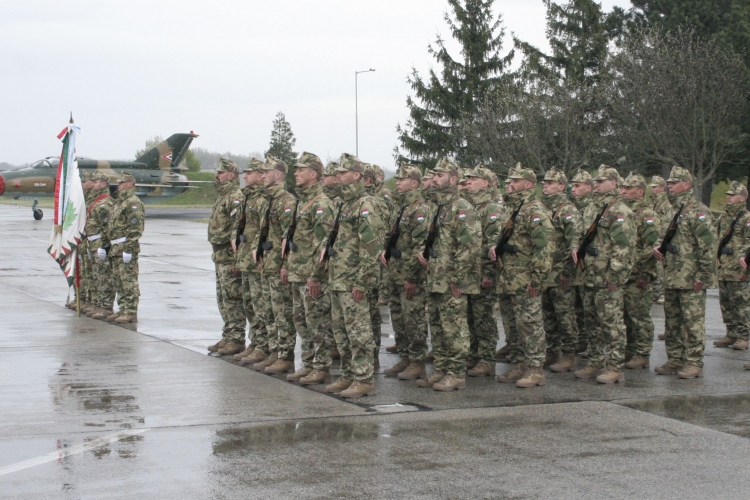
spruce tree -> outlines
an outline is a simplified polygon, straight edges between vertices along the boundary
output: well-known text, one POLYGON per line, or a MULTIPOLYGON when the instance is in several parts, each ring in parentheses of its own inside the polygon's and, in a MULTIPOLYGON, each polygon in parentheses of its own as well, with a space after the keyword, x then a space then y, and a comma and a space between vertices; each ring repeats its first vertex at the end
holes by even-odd
POLYGON ((287 165, 288 169, 286 177, 287 189, 293 189, 296 184, 293 173, 293 167, 298 158, 298 154, 292 150, 297 142, 291 129, 291 125, 287 122, 283 113, 279 111, 274 119, 269 148, 264 154, 264 156, 270 154, 280 159, 287 165))

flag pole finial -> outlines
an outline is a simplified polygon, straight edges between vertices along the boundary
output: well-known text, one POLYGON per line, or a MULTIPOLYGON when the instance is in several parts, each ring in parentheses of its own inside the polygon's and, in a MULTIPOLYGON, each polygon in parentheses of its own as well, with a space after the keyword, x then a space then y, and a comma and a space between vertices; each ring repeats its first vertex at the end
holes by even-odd
POLYGON ((71 124, 75 123, 74 122, 72 114, 72 110, 70 114, 70 119, 69 123, 71 124))

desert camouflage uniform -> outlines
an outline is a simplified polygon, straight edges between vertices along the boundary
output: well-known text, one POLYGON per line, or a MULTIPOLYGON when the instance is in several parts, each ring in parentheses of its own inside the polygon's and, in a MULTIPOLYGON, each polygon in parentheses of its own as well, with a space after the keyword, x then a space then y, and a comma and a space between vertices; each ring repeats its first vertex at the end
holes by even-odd
POLYGON ((92 265, 96 291, 94 305, 107 311, 112 310, 115 297, 115 290, 109 256, 102 260, 98 257, 98 248, 108 249, 110 245, 107 235, 107 227, 114 203, 107 187, 93 192, 88 207, 88 216, 86 226, 88 252, 91 254, 93 265, 92 265))

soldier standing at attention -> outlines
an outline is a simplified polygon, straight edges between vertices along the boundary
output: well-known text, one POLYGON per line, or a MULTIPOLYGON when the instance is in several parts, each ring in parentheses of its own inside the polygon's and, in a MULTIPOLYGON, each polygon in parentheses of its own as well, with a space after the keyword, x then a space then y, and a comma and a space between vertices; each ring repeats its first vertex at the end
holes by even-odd
MULTIPOLYGON (((384 222, 389 219, 394 208, 393 203, 393 193, 385 185, 385 175, 383 169, 379 166, 373 163, 373 167, 376 173, 376 184, 377 188, 373 196, 384 200, 388 214, 381 217, 384 222)), ((382 268, 381 274, 381 278, 378 297, 378 305, 388 305, 390 297, 390 281, 388 268, 382 268)), ((380 341, 378 341, 378 352, 380 349, 380 341)), ((376 367, 379 366, 379 362, 377 362, 376 367)))
POLYGON ((392 196, 394 208, 387 226, 389 230, 393 228, 397 217, 401 217, 399 229, 400 235, 395 247, 390 249, 390 261, 385 260, 385 250, 381 253, 380 262, 389 269, 388 277, 390 289, 390 314, 396 342, 395 346, 400 358, 394 366, 384 371, 387 376, 396 376, 402 380, 412 380, 424 377, 428 330, 425 312, 427 294, 425 286, 426 270, 419 262, 417 256, 423 246, 429 230, 429 207, 423 200, 419 188, 422 177, 418 167, 403 163, 396 176, 397 182, 397 193, 392 196))
POLYGON ((718 278, 720 306, 727 333, 725 337, 712 343, 718 347, 731 347, 736 350, 747 350, 750 336, 750 283, 746 274, 747 264, 745 256, 750 245, 750 213, 746 210, 747 188, 738 181, 733 180, 727 193, 727 203, 724 211, 717 221, 717 235, 720 241, 728 239, 719 251, 718 278))
POLYGON ((620 177, 616 169, 601 165, 595 179, 595 192, 601 196, 600 203, 592 203, 586 209, 584 215, 584 228, 588 228, 597 216, 601 214, 595 238, 586 251, 582 274, 584 289, 583 302, 586 316, 592 319, 593 330, 589 339, 589 359, 586 367, 573 373, 578 378, 584 379, 596 377, 596 382, 610 384, 624 381, 623 367, 625 358, 626 332, 623 315, 624 288, 630 276, 632 265, 632 254, 635 248, 635 215, 620 198, 618 184, 620 177))
POLYGON ((654 256, 665 264, 665 344, 668 362, 655 369, 656 373, 665 375, 677 373, 679 378, 690 379, 703 376, 703 356, 705 345, 705 315, 706 289, 715 286, 717 253, 716 234, 710 209, 695 199, 692 186, 693 176, 685 169, 674 165, 667 181, 670 201, 675 210, 682 209, 676 232, 664 255, 655 247, 654 256))
MULTIPOLYGON (((95 310, 96 294, 92 272, 93 257, 88 247, 87 240, 85 239, 78 245, 78 251, 80 267, 80 275, 81 313, 88 315, 87 313, 95 310)), ((88 207, 93 200, 92 195, 92 189, 91 172, 80 172, 86 207, 88 207)))
MULTIPOLYGON (((660 220, 662 224, 668 224, 674 214, 674 209, 669 202, 666 191, 666 182, 661 176, 652 176, 650 187, 651 189, 651 206, 654 211, 660 220)), ((662 263, 658 262, 657 266, 658 278, 652 282, 651 290, 653 297, 653 301, 660 304, 664 304, 664 269, 662 263)), ((659 334, 659 340, 664 340, 664 334, 659 334)))
MULTIPOLYGON (((366 192, 362 179, 365 165, 355 156, 343 153, 337 173, 341 201, 338 235, 329 252, 329 283, 331 295, 332 325, 335 339, 341 358, 341 377, 333 384, 326 386, 326 392, 337 393, 346 398, 355 398, 374 394, 374 359, 375 341, 372 336, 368 295, 377 279, 379 263, 378 258, 383 248, 382 238, 383 224, 377 213, 377 209, 372 199, 366 192)), ((324 256, 329 242, 327 237, 320 255, 320 263, 325 262, 324 256)))
POLYGON ((577 208, 567 197, 565 192, 568 183, 565 174, 553 167, 545 173, 542 202, 552 216, 551 220, 554 230, 550 242, 552 246, 552 267, 547 281, 542 291, 542 310, 547 343, 547 354, 545 364, 552 371, 560 373, 572 370, 575 363, 575 355, 578 344, 578 327, 575 307, 576 295, 575 279, 577 274, 573 254, 577 251, 583 231, 581 215, 577 208))
POLYGON ((331 307, 328 289, 328 275, 325 264, 318 262, 323 243, 333 225, 335 207, 332 201, 324 194, 319 180, 324 168, 319 156, 304 151, 295 167, 295 177, 299 202, 296 215, 296 228, 290 241, 291 224, 284 235, 281 245, 284 262, 281 272, 282 283, 291 285, 293 301, 293 322, 302 340, 302 369, 286 376, 287 380, 305 385, 312 385, 330 382, 331 354, 334 342, 331 327, 331 307))
POLYGON ((545 333, 543 326, 541 291, 543 284, 547 281, 552 262, 552 248, 550 244, 554 231, 548 211, 536 197, 536 176, 533 171, 519 166, 509 176, 513 192, 507 198, 507 210, 512 213, 520 207, 512 236, 501 250, 497 248, 497 242, 492 242, 489 251, 489 256, 493 261, 500 260, 500 289, 506 302, 505 307, 510 326, 509 330, 515 333, 511 338, 511 362, 515 365, 507 372, 497 378, 500 383, 516 383, 516 387, 527 388, 546 385, 543 367, 546 351, 545 333))
POLYGON ((320 181, 323 193, 336 205, 336 204, 340 203, 338 182, 336 176, 336 168, 338 168, 339 164, 330 160, 322 174, 320 181))
POLYGON ((654 328, 650 313, 652 298, 649 285, 657 278, 657 261, 652 254, 653 247, 658 243, 662 221, 645 198, 646 184, 644 177, 631 172, 625 180, 621 189, 624 201, 635 214, 635 252, 633 256, 633 266, 630 277, 624 289, 624 318, 626 329, 626 346, 625 355, 627 361, 624 366, 628 369, 648 368, 650 355, 653 346, 654 328))
POLYGON ((213 206, 208 226, 208 241, 212 247, 212 260, 215 265, 216 297, 220 314, 224 323, 222 330, 222 338, 220 342, 208 347, 209 352, 217 352, 222 355, 232 355, 240 353, 245 350, 245 319, 242 295, 242 281, 241 274, 235 266, 235 254, 232 236, 236 234, 236 225, 240 217, 244 197, 239 187, 239 169, 232 160, 221 158, 219 167, 216 174, 218 196, 213 206))
MULTIPOLYGON (((574 280, 576 292, 576 311, 578 330, 579 333, 576 353, 583 353, 582 357, 587 354, 590 333, 596 327, 591 324, 595 319, 593 318, 587 318, 583 306, 583 296, 584 288, 580 281, 580 273, 576 273, 574 280)), ((582 217, 586 208, 593 200, 593 191, 594 181, 590 174, 585 170, 579 169, 572 180, 571 193, 571 200, 575 205, 582 217)), ((582 226, 583 231, 587 230, 589 226, 582 226)))
POLYGON ((460 172, 457 164, 444 157, 438 161, 432 172, 433 198, 437 205, 437 235, 430 255, 425 256, 423 248, 418 253, 419 262, 427 268, 429 319, 434 355, 434 372, 427 378, 417 380, 418 387, 431 387, 439 392, 465 388, 466 363, 470 341, 467 320, 467 298, 462 291, 474 283, 470 282, 475 277, 474 270, 480 250, 481 228, 476 212, 469 202, 459 197, 458 186, 460 172))
POLYGON ((92 200, 88 208, 88 216, 86 225, 87 245, 93 257, 93 272, 96 289, 96 309, 90 313, 92 318, 102 320, 113 313, 113 305, 115 297, 114 284, 112 280, 112 271, 110 262, 107 256, 107 249, 111 246, 107 234, 107 228, 113 207, 113 200, 109 193, 109 183, 108 176, 102 172, 95 172, 91 175, 92 181, 92 200))
POLYGON ((270 354, 265 360, 252 366, 256 370, 271 374, 294 372, 294 350, 296 342, 296 334, 292 318, 293 310, 292 287, 283 281, 280 273, 283 263, 281 255, 281 241, 289 226, 296 202, 295 197, 286 190, 284 181, 288 170, 286 163, 271 155, 267 155, 265 163, 262 169, 265 189, 263 203, 260 207, 264 218, 267 212, 269 220, 267 240, 263 244, 264 252, 261 259, 257 252, 261 236, 260 230, 252 243, 253 261, 261 267, 262 292, 264 299, 266 326, 268 334, 270 354))
MULTIPOLYGON (((371 326, 373 333, 373 337, 376 343, 374 365, 376 369, 380 366, 379 359, 382 337, 382 316, 379 308, 380 296, 380 291, 382 287, 384 268, 378 265, 377 279, 376 283, 368 295, 371 320, 371 326)), ((364 163, 363 181, 366 193, 371 196, 377 210, 378 218, 385 223, 389 217, 389 204, 385 198, 377 194, 378 188, 378 172, 373 164, 364 163)), ((386 236, 383 233, 381 240, 386 236)))
MULTIPOLYGON (((511 363, 511 344, 514 343, 520 346, 516 341, 510 342, 517 336, 511 325, 513 324, 511 306, 503 285, 498 278, 497 282, 496 291, 498 298, 498 302, 505 338, 505 345, 496 351, 496 361, 511 363)), ((506 177, 504 184, 506 193, 502 196, 504 211, 500 221, 500 225, 504 227, 510 215, 508 212, 508 201, 513 190, 510 178, 506 177)), ((508 173, 508 177, 515 171, 515 167, 511 167, 508 173)))
POLYGON ((145 209, 142 203, 135 193, 135 179, 133 175, 123 172, 118 179, 118 191, 117 202, 113 207, 107 228, 107 235, 112 246, 109 255, 111 262, 119 309, 118 313, 110 315, 106 319, 120 324, 133 323, 137 322, 137 312, 140 293, 138 281, 139 268, 138 259, 140 248, 139 242, 144 230, 145 209))

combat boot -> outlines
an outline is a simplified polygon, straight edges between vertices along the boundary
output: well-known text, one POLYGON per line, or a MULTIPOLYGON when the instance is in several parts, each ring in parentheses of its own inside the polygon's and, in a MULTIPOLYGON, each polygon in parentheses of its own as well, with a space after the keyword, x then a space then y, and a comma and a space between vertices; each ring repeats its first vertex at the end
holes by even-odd
POLYGON ((638 355, 634 355, 624 366, 628 369, 648 369, 650 364, 649 359, 638 355))
POLYGON ((76 301, 74 300, 71 301, 65 304, 65 307, 72 310, 76 310, 76 301))
POLYGON ((588 349, 585 350, 579 353, 579 356, 582 358, 588 358, 589 356, 589 354, 588 349))
POLYGON ((268 356, 263 352, 256 348, 250 355, 241 359, 240 362, 242 365, 249 364, 253 365, 260 362, 264 361, 268 356))
POLYGON ((89 311, 93 309, 94 307, 92 304, 88 303, 82 303, 81 306, 81 313, 84 314, 89 311))
POLYGON ((738 339, 731 347, 735 350, 744 350, 748 349, 749 344, 747 340, 738 339))
POLYGON ((468 370, 472 369, 477 366, 478 362, 477 360, 467 360, 466 365, 466 369, 468 370))
POLYGON ((510 354, 510 348, 509 344, 507 344, 502 347, 496 351, 496 359, 502 359, 506 356, 510 354))
POLYGON ((468 370, 467 375, 471 377, 476 377, 495 376, 495 367, 490 365, 482 360, 474 367, 472 369, 468 370))
POLYGON ((409 365, 409 360, 405 358, 401 358, 395 365, 388 369, 384 370, 384 374, 387 376, 397 376, 401 372, 405 370, 409 365))
POLYGON ((501 383, 514 383, 523 378, 526 373, 528 369, 524 363, 517 363, 512 366, 506 373, 497 377, 497 381, 501 383))
POLYGON ((277 358, 277 360, 273 363, 265 368, 264 373, 270 374, 293 373, 295 366, 294 361, 282 360, 277 358))
POLYGON ((620 382, 625 382, 625 377, 623 372, 612 369, 609 369, 602 374, 596 377, 596 382, 603 384, 612 384, 620 382))
POLYGON ((433 362, 435 357, 433 351, 428 351, 425 357, 425 362, 427 363, 431 363, 433 362))
POLYGON ((530 388, 538 386, 542 386, 546 385, 546 378, 542 367, 535 367, 527 370, 526 374, 520 379, 516 381, 516 386, 520 388, 530 388))
POLYGON ((373 368, 376 370, 380 368, 380 366, 379 355, 376 355, 373 360, 373 368))
POLYGON ((329 385, 325 387, 326 392, 337 394, 349 388, 353 383, 353 381, 343 376, 342 376, 334 383, 329 385))
POLYGON ((117 312, 106 317, 106 321, 110 322, 114 322, 116 319, 120 314, 121 313, 117 312))
POLYGON ((101 310, 97 307, 96 307, 88 310, 85 314, 88 317, 94 317, 92 316, 100 311, 101 310))
POLYGON ((255 347, 251 345, 250 345, 242 352, 234 355, 232 359, 239 361, 243 358, 248 357, 252 354, 255 349, 255 347))
POLYGON ((567 372, 572 370, 575 364, 575 353, 562 353, 558 362, 550 366, 549 369, 554 372, 558 373, 562 373, 567 372))
POLYGON ((211 352, 216 352, 227 344, 227 341, 223 340, 220 340, 220 341, 213 345, 207 347, 207 350, 211 352))
POLYGON ((657 337, 658 340, 663 341, 665 340, 665 334, 658 334, 657 337))
POLYGON ((714 341, 713 344, 716 347, 724 348, 725 347, 732 347, 738 339, 736 339, 728 337, 724 337, 724 338, 717 340, 714 341))
POLYGON ((441 371, 434 371, 429 377, 425 378, 421 378, 417 380, 416 385, 422 388, 432 388, 435 384, 439 382, 446 376, 445 372, 441 371))
POLYGON ((120 324, 124 324, 137 323, 137 315, 135 314, 131 315, 127 314, 123 315, 119 315, 115 320, 115 323, 120 324))
POLYGON ((424 378, 426 374, 425 363, 411 362, 406 369, 398 373, 397 377, 401 380, 414 380, 424 378))
POLYGON ((398 351, 398 349, 396 345, 394 343, 394 345, 386 347, 386 352, 390 354, 396 354, 398 351))
POLYGON ((108 316, 112 315, 114 314, 112 310, 108 310, 102 309, 100 311, 92 316, 93 319, 100 320, 106 320, 108 316))
POLYGON ((331 353, 331 358, 334 359, 339 359, 341 358, 340 353, 337 348, 334 348, 331 353))
POLYGON ((688 365, 683 368, 677 372, 678 378, 682 379, 686 379, 703 378, 703 369, 693 365, 688 365))
POLYGON ((230 341, 228 341, 223 348, 218 349, 217 353, 221 355, 232 355, 240 353, 244 351, 245 347, 244 341, 241 343, 230 341))
POLYGON ((325 383, 330 383, 331 379, 330 372, 322 370, 314 369, 311 373, 306 376, 298 380, 301 385, 315 385, 325 383))
POLYGON ((555 364, 559 361, 560 357, 560 353, 559 351, 557 352, 547 353, 543 367, 546 368, 550 367, 550 366, 555 364))
POLYGON ((294 382, 298 382, 304 377, 310 374, 314 369, 304 367, 303 368, 293 373, 287 374, 287 381, 294 382))
POLYGON ((366 383, 355 381, 346 389, 341 392, 340 396, 344 398, 348 398, 353 399, 365 396, 375 395, 375 388, 374 384, 370 383, 366 383))
POLYGON ((254 364, 252 368, 257 371, 264 372, 267 367, 273 365, 278 359, 277 353, 272 353, 262 361, 254 364))
POLYGON ((662 365, 655 368, 655 373, 663 375, 670 375, 675 374, 683 368, 682 366, 672 364, 668 362, 662 365))
POLYGON ((604 372, 603 368, 599 368, 591 366, 587 366, 580 370, 574 372, 574 377, 581 379, 585 379, 594 378, 600 375, 604 372))
POLYGON ((743 368, 746 370, 750 370, 750 362, 743 364, 743 368))
POLYGON ((433 390, 445 392, 450 392, 454 390, 460 390, 465 389, 466 385, 465 382, 465 378, 458 378, 452 375, 447 375, 432 386, 433 390))
POLYGON ((588 347, 588 343, 586 342, 579 342, 577 345, 576 350, 576 354, 579 354, 584 352, 587 351, 588 347))

